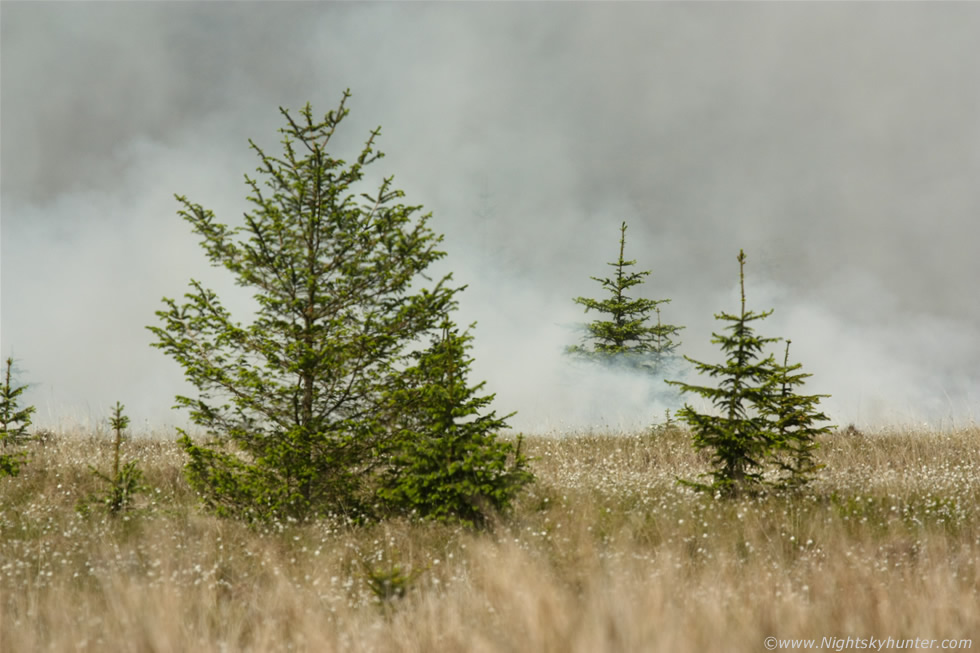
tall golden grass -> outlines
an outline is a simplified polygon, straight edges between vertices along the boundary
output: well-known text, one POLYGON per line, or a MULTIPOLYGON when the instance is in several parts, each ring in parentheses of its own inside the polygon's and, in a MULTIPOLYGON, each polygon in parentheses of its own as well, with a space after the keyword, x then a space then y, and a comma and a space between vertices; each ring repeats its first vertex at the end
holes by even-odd
MULTIPOLYGON (((513 513, 498 520, 488 532, 400 520, 359 527, 347 526, 342 516, 309 524, 281 524, 258 531, 200 513, 182 475, 183 458, 173 442, 135 440, 124 445, 125 455, 138 461, 153 489, 127 518, 75 513, 77 500, 100 488, 87 465, 109 466, 110 442, 71 433, 33 445, 31 461, 17 478, 0 479, 0 651, 364 651, 475 652, 765 651, 766 640, 815 640, 813 648, 848 649, 847 637, 907 643, 917 638, 934 647, 980 643, 980 428, 944 432, 834 433, 822 440, 819 455, 826 468, 817 482, 800 494, 720 500, 677 486, 676 477, 692 478, 706 470, 705 459, 692 451, 685 432, 529 438, 538 481, 523 495, 513 513), (404 598, 379 600, 366 581, 374 572, 395 569, 410 577, 404 598)), ((777 641, 775 651, 795 648, 777 641)))

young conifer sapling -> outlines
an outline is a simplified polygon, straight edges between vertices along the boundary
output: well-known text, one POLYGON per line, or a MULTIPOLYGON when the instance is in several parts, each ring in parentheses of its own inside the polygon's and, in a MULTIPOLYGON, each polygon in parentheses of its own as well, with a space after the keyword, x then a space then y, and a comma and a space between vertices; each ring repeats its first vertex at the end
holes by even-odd
POLYGON ((467 354, 472 337, 467 331, 462 333, 447 319, 428 349, 417 354, 416 363, 403 378, 404 383, 390 395, 392 401, 415 408, 413 420, 404 423, 399 447, 378 494, 392 509, 439 521, 454 521, 473 527, 484 526, 491 514, 507 510, 518 491, 533 478, 521 449, 521 437, 514 443, 498 439, 499 432, 507 428, 506 419, 512 415, 498 417, 489 407, 495 395, 479 395, 485 383, 469 385, 467 378, 473 360, 467 354))
POLYGON ((617 261, 607 264, 614 268, 614 276, 607 278, 590 277, 601 285, 608 295, 605 299, 578 297, 573 300, 584 307, 586 312, 595 311, 603 316, 586 325, 587 333, 582 344, 568 347, 566 351, 571 354, 602 362, 624 363, 634 367, 660 372, 680 343, 674 339, 683 327, 662 323, 660 315, 660 305, 671 301, 667 299, 655 300, 631 297, 626 293, 642 284, 651 271, 630 271, 637 261, 625 259, 625 248, 627 224, 622 222, 620 229, 619 255, 617 261), (657 313, 657 324, 650 325, 653 311, 657 313))
POLYGON ((78 504, 78 511, 87 515, 89 504, 101 505, 111 516, 128 511, 131 507, 137 494, 146 491, 143 481, 143 474, 134 460, 121 465, 121 449, 125 439, 124 432, 131 420, 124 413, 124 407, 118 400, 108 421, 114 435, 113 446, 113 467, 111 475, 102 472, 93 466, 89 468, 93 475, 108 484, 107 490, 102 495, 93 495, 78 504))
POLYGON ((35 411, 35 407, 29 406, 22 408, 18 407, 19 399, 28 386, 14 386, 12 380, 13 357, 8 357, 5 362, 2 385, 0 383, 0 476, 17 476, 21 467, 28 459, 22 447, 32 438, 28 430, 31 425, 31 416, 35 411))
POLYGON ((818 426, 819 422, 826 422, 830 419, 817 409, 821 399, 830 395, 803 395, 795 393, 795 388, 803 385, 806 379, 813 375, 800 372, 802 363, 789 364, 789 350, 791 341, 787 340, 782 364, 777 368, 775 380, 776 390, 770 406, 766 407, 777 448, 776 462, 781 472, 779 479, 774 483, 778 486, 788 488, 799 488, 809 483, 823 466, 815 460, 815 450, 819 447, 816 438, 830 432, 832 425, 818 426))
POLYGON ((741 311, 738 315, 721 312, 714 317, 728 324, 722 333, 713 333, 712 343, 718 344, 727 358, 722 364, 706 363, 685 357, 699 373, 719 380, 717 386, 704 386, 675 381, 667 382, 679 387, 681 392, 696 394, 708 400, 715 409, 715 413, 700 413, 687 403, 676 415, 691 428, 694 449, 710 451, 712 458, 711 484, 681 481, 696 488, 731 495, 752 487, 761 487, 767 459, 772 456, 777 445, 765 409, 773 404, 779 370, 773 356, 764 354, 766 346, 780 339, 757 336, 753 324, 771 315, 772 311, 757 312, 746 310, 744 279, 745 254, 741 250, 737 258, 740 268, 741 311))

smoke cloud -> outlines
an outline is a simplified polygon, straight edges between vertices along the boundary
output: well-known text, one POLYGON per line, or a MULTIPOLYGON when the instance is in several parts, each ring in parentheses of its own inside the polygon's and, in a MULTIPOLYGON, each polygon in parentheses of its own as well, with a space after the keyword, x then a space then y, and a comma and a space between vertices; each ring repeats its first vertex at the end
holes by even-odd
POLYGON ((515 428, 553 432, 593 427, 628 428, 649 424, 677 401, 660 381, 573 365, 561 352, 578 339, 575 325, 591 319, 571 298, 601 294, 594 280, 617 255, 619 222, 629 223, 626 256, 652 272, 641 292, 652 299, 671 298, 663 319, 683 326, 681 354, 717 362, 714 313, 738 310, 738 249, 748 253, 747 303, 756 310, 776 309, 759 330, 793 340, 791 357, 813 375, 806 391, 833 395, 822 404, 835 423, 964 425, 980 413, 980 256, 980 40, 980 4, 700 3, 448 4, 246 3, 4 3, 0 4, 0 254, 0 351, 16 358, 41 425, 94 424, 120 399, 136 423, 158 431, 187 419, 169 408, 183 384, 178 365, 148 345, 161 298, 182 296, 189 278, 200 279, 243 309, 249 298, 207 260, 177 211, 176 192, 213 210, 220 221, 236 224, 246 207, 243 177, 258 165, 247 138, 273 153, 278 148, 279 106, 295 109, 309 101, 320 115, 335 107, 346 87, 354 93, 335 148, 348 159, 379 124, 385 159, 375 166, 373 181, 392 173, 409 203, 424 205, 449 254, 440 269, 466 285, 458 322, 476 322, 473 381, 484 380, 515 428))

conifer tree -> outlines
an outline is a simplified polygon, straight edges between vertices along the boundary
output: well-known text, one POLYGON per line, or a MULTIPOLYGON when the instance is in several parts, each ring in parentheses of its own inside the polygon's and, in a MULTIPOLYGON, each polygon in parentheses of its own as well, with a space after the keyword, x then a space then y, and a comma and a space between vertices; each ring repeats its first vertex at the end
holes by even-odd
POLYGON ((817 409, 820 399, 829 395, 798 395, 793 389, 802 385, 812 374, 798 373, 803 364, 789 365, 789 349, 791 341, 787 339, 783 364, 777 368, 775 379, 777 391, 766 411, 772 423, 771 428, 778 444, 779 456, 776 461, 783 474, 776 484, 788 488, 796 488, 807 484, 823 466, 815 461, 814 452, 817 447, 816 437, 830 432, 832 425, 817 426, 817 422, 826 422, 829 418, 817 409))
POLYGON ((28 386, 14 387, 11 377, 14 358, 8 357, 5 362, 3 382, 0 386, 0 475, 16 476, 27 458, 22 448, 31 437, 27 430, 31 424, 31 416, 36 410, 32 405, 22 409, 18 407, 18 399, 28 386))
POLYGON ((109 425, 114 433, 113 450, 113 467, 111 476, 90 465, 90 470, 95 477, 105 482, 109 486, 101 495, 93 494, 79 502, 75 509, 84 516, 88 516, 91 505, 101 505, 109 515, 116 515, 129 511, 132 507, 137 494, 149 490, 143 483, 143 473, 138 467, 136 461, 131 460, 121 465, 121 452, 125 429, 129 426, 130 418, 124 414, 124 406, 117 401, 109 419, 109 425))
POLYGON ((724 334, 713 333, 712 342, 719 345, 727 357, 724 364, 709 364, 685 357, 699 373, 720 379, 717 387, 701 386, 675 381, 667 382, 679 387, 683 393, 694 393, 710 401, 719 414, 699 413, 687 403, 676 415, 691 427, 694 449, 711 451, 714 468, 710 475, 714 481, 710 484, 681 481, 700 489, 717 491, 723 494, 734 494, 754 486, 761 486, 765 466, 778 444, 775 434, 771 431, 766 409, 775 405, 779 370, 772 355, 764 356, 766 345, 781 339, 757 336, 752 324, 773 314, 771 310, 759 313, 745 310, 744 274, 745 254, 741 250, 738 257, 740 270, 741 310, 739 314, 719 313, 715 318, 729 323, 724 334))
POLYGON ((799 373, 802 364, 789 365, 789 341, 787 341, 782 365, 778 364, 772 354, 765 355, 766 346, 782 339, 757 336, 751 323, 764 319, 772 314, 772 310, 759 313, 746 310, 744 279, 745 253, 741 250, 738 257, 740 269, 741 312, 737 315, 722 312, 714 317, 729 323, 726 334, 713 333, 712 342, 720 345, 728 357, 724 365, 708 364, 685 357, 702 373, 721 380, 717 387, 700 386, 669 380, 685 393, 693 393, 708 399, 719 414, 702 414, 687 404, 676 414, 691 427, 694 448, 710 450, 714 467, 711 484, 681 481, 696 488, 730 495, 767 486, 794 488, 806 484, 821 467, 814 459, 815 437, 829 431, 830 426, 820 427, 816 424, 828 418, 816 409, 820 399, 828 395, 800 395, 793 391, 812 375, 799 373), (774 467, 780 472, 775 482, 764 478, 764 473, 774 467))
POLYGON ((177 195, 182 215, 199 237, 211 263, 232 272, 237 284, 253 290, 258 309, 251 324, 235 321, 214 292, 193 279, 184 303, 165 298, 166 309, 156 312, 163 326, 147 327, 158 337, 154 345, 178 361, 197 396, 177 396, 176 401, 212 442, 200 444, 183 431, 180 443, 189 456, 188 478, 207 506, 219 514, 247 519, 304 519, 327 513, 358 511, 371 496, 369 478, 385 465, 407 415, 405 407, 385 401, 386 389, 397 383, 416 344, 434 331, 456 302, 449 275, 435 281, 424 275, 428 267, 445 255, 420 206, 406 206, 389 176, 373 192, 362 191, 366 168, 384 155, 374 149, 381 128, 373 130, 356 159, 350 164, 328 152, 331 139, 347 112, 348 91, 335 110, 316 120, 308 103, 296 118, 283 108, 282 156, 269 156, 251 140, 265 184, 246 176, 251 206, 242 226, 233 228, 217 222, 212 212, 177 195))
POLYGON ((495 411, 485 412, 495 395, 478 395, 485 383, 469 386, 467 376, 473 359, 466 354, 473 336, 466 332, 462 333, 447 319, 429 348, 416 355, 417 362, 402 379, 402 387, 392 393, 390 398, 397 404, 415 407, 412 421, 404 425, 396 455, 378 494, 391 508, 442 521, 457 521, 470 526, 482 526, 491 512, 506 511, 516 493, 533 478, 521 449, 521 437, 514 443, 498 440, 498 432, 507 428, 506 419, 512 415, 497 417, 495 411))
POLYGON ((608 264, 616 270, 612 278, 590 277, 599 283, 611 296, 601 300, 582 297, 574 298, 575 302, 584 306, 586 312, 593 310, 606 315, 609 319, 597 319, 585 326, 588 333, 582 345, 571 346, 567 349, 569 353, 604 362, 624 362, 636 367, 643 367, 659 371, 680 343, 673 340, 683 327, 661 323, 659 306, 670 301, 669 299, 654 300, 628 297, 627 291, 643 283, 651 271, 629 271, 630 267, 636 264, 636 260, 626 260, 624 256, 627 225, 624 221, 620 227, 621 234, 618 261, 608 264), (653 311, 657 312, 657 325, 648 325, 653 311))

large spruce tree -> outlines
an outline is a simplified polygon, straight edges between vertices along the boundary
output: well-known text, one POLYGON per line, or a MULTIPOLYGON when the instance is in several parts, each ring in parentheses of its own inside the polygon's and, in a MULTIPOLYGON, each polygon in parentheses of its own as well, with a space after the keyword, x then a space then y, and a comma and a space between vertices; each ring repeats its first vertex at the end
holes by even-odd
POLYGON ((674 339, 683 327, 663 323, 660 318, 660 304, 670 303, 669 299, 654 300, 630 297, 626 292, 640 285, 651 272, 629 270, 637 261, 624 259, 627 224, 623 222, 620 228, 621 235, 618 260, 608 264, 616 270, 612 278, 591 277, 609 293, 605 299, 578 297, 573 300, 584 307, 586 312, 593 310, 605 316, 586 325, 586 334, 582 344, 567 348, 568 353, 603 362, 622 362, 632 366, 661 371, 680 343, 674 339), (652 315, 656 311, 657 323, 651 325, 652 315))
POLYGON ((189 456, 188 477, 207 505, 218 513, 249 519, 303 519, 321 514, 361 510, 374 495, 372 478, 388 464, 411 408, 388 400, 388 392, 411 365, 411 356, 457 304, 449 275, 432 281, 425 271, 445 254, 437 248, 442 238, 428 227, 429 215, 399 201, 403 196, 389 176, 373 190, 364 189, 365 168, 383 156, 374 146, 381 128, 374 130, 351 164, 327 151, 333 135, 348 112, 346 91, 338 107, 319 121, 308 104, 295 117, 283 108, 282 156, 271 156, 249 141, 260 160, 261 184, 246 175, 252 209, 244 215, 244 225, 233 228, 217 222, 211 212, 179 195, 180 215, 192 226, 213 265, 230 270, 238 284, 252 290, 258 307, 252 322, 236 322, 214 292, 193 279, 182 303, 165 298, 166 309, 157 312, 163 326, 147 327, 158 337, 155 345, 180 363, 197 396, 177 396, 177 406, 189 409, 191 420, 208 434, 205 443, 182 432, 180 443, 189 456))

